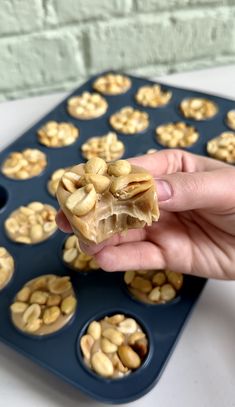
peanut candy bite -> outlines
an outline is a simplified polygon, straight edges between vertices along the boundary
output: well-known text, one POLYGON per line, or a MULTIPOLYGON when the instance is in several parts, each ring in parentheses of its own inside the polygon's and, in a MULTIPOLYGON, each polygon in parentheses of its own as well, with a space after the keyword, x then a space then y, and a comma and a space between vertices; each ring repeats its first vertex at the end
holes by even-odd
POLYGON ((87 244, 94 243, 99 243, 110 237, 116 233, 135 228, 142 228, 146 225, 151 225, 153 221, 157 221, 159 217, 159 213, 157 205, 157 196, 153 178, 145 169, 131 165, 127 160, 120 160, 108 164, 103 160, 99 158, 92 158, 85 164, 81 164, 71 168, 61 179, 57 192, 57 198, 62 209, 79 239, 87 244))
POLYGON ((133 271, 135 270, 125 271, 124 280, 128 287, 128 289, 133 296, 140 301, 147 303, 154 304, 159 304, 168 302, 172 300, 176 297, 178 292, 181 288, 183 284, 183 274, 174 272, 169 270, 141 270, 133 271))
POLYGON ((5 248, 0 246, 0 291, 9 283, 11 279, 14 272, 14 260, 12 256, 10 254, 5 248))
POLYGON ((81 337, 80 344, 81 349, 84 359, 85 364, 96 373, 100 376, 106 378, 119 378, 127 375, 141 367, 148 353, 148 339, 140 326, 134 319, 121 314, 113 314, 115 315, 105 317, 99 321, 92 321, 88 326, 86 334, 81 337))
POLYGON ((172 92, 163 90, 161 86, 156 84, 157 85, 148 86, 144 86, 138 89, 138 90, 135 96, 136 102, 143 106, 154 108, 166 105, 170 100, 172 96, 172 92))
POLYGON ((59 123, 55 121, 48 122, 39 129, 37 133, 38 135, 38 139, 40 143, 49 147, 55 148, 67 146, 75 142, 79 135, 79 130, 72 123, 68 123, 64 122, 59 123))
POLYGON ((233 130, 235 130, 235 110, 232 110, 228 112, 226 116, 226 122, 227 126, 231 128, 233 130))
POLYGON ((76 271, 84 271, 95 270, 99 268, 99 266, 96 262, 94 258, 94 257, 82 252, 79 246, 78 239, 75 235, 70 235, 66 240, 63 249, 63 260, 66 265, 72 269, 76 271))
POLYGON ((127 77, 123 75, 110 73, 97 78, 93 84, 93 88, 97 91, 104 94, 109 95, 116 95, 125 93, 131 86, 131 80, 127 77))
POLYGON ((110 132, 105 135, 100 137, 93 137, 87 140, 81 147, 82 155, 88 160, 94 157, 99 157, 103 159, 108 162, 121 158, 124 153, 125 149, 123 142, 118 139, 116 133, 110 132))
POLYGON ((43 275, 26 283, 16 295, 10 309, 12 322, 18 329, 26 333, 40 336, 53 333, 64 327, 71 319, 75 313, 77 302, 73 288, 69 277, 65 276, 62 277, 54 275, 43 275))
POLYGON ((235 132, 222 132, 221 135, 210 140, 207 144, 207 151, 210 156, 214 158, 231 164, 235 164, 235 132))
POLYGON ((52 173, 51 177, 48 182, 47 185, 48 192, 54 197, 56 196, 56 192, 59 182, 61 178, 64 174, 67 169, 68 168, 59 168, 52 173))
POLYGON ((188 147, 194 144, 199 138, 199 134, 194 127, 187 124, 183 122, 178 122, 174 123, 169 123, 156 127, 156 140, 164 146, 176 148, 177 147, 188 147))
POLYGON ((124 107, 119 111, 114 114, 110 117, 110 123, 111 125, 116 131, 127 134, 132 134, 144 131, 149 125, 149 117, 148 113, 135 109, 130 106, 125 106, 127 107, 124 107))
POLYGON ((13 179, 19 180, 23 180, 31 178, 37 176, 42 173, 46 166, 47 162, 46 155, 38 149, 32 149, 28 148, 20 152, 11 152, 5 161, 2 166, 2 173, 7 177, 13 179))
POLYGON ((85 120, 97 118, 101 116, 106 112, 108 108, 108 104, 106 100, 102 96, 96 93, 83 92, 81 95, 72 97, 68 99, 68 104, 67 108, 70 115, 78 119, 85 120))
POLYGON ((18 243, 31 244, 35 244, 43 241, 47 239, 57 230, 57 226, 55 220, 56 212, 55 208, 49 205, 38 202, 32 202, 26 206, 20 206, 17 210, 13 211, 10 215, 6 220, 4 224, 6 233, 9 238, 13 241, 18 243))
POLYGON ((180 109, 184 117, 191 119, 198 120, 205 120, 211 118, 216 115, 218 111, 218 107, 216 103, 210 100, 202 98, 190 98, 182 101, 180 105, 180 109))

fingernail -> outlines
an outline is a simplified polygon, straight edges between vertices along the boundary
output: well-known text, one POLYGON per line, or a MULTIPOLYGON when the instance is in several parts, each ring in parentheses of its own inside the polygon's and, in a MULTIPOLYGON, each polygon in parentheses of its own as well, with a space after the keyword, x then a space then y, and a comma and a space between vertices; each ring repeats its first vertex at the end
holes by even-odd
POLYGON ((167 181, 163 180, 156 180, 157 186, 157 191, 158 201, 165 201, 170 199, 173 195, 172 187, 171 186, 167 181))

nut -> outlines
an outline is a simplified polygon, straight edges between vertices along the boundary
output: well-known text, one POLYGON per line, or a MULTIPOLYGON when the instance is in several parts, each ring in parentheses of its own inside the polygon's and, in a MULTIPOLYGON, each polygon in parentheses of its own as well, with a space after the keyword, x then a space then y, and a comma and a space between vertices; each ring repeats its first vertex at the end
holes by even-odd
POLYGON ((127 318, 118 324, 118 330, 124 334, 132 334, 137 331, 137 326, 136 321, 132 318, 127 318))
POLYGON ((171 284, 164 284, 161 288, 161 297, 163 301, 170 301, 175 298, 176 294, 176 292, 174 288, 173 288, 171 284))
POLYGON ((117 330, 113 328, 107 328, 102 332, 102 336, 108 339, 114 344, 118 346, 122 344, 124 341, 124 335, 120 332, 117 330))
POLYGON ((30 288, 27 286, 26 286, 22 288, 18 293, 16 297, 18 301, 27 302, 29 299, 31 292, 30 288))
POLYGON ((52 173, 52 174, 47 184, 47 188, 49 193, 54 197, 56 196, 57 187, 58 187, 60 180, 64 174, 66 170, 65 168, 60 168, 56 170, 52 173))
POLYGON ((71 283, 69 279, 70 278, 66 276, 64 277, 58 277, 49 282, 48 281, 48 285, 49 291, 53 294, 63 294, 71 289, 71 283))
POLYGON ((149 293, 152 289, 152 285, 150 281, 144 278, 137 276, 132 280, 131 285, 131 287, 135 288, 144 293, 149 293))
POLYGON ((113 365, 111 361, 103 352, 99 351, 99 352, 94 353, 91 358, 91 365, 95 372, 104 377, 111 377, 113 374, 114 368, 113 370, 113 365))
POLYGON ((87 329, 88 334, 92 336, 94 340, 98 340, 100 338, 101 334, 101 326, 99 322, 95 321, 94 321, 90 323, 88 327, 88 331, 87 329))
POLYGON ((124 276, 124 280, 127 285, 129 285, 131 283, 135 276, 135 271, 131 270, 129 270, 125 272, 124 276))
POLYGON ((141 360, 139 356, 130 346, 126 345, 120 345, 118 349, 118 354, 124 366, 125 366, 130 369, 136 369, 140 366, 141 362, 141 360))
POLYGON ((116 314, 110 317, 105 317, 105 322, 106 320, 109 324, 116 325, 123 321, 124 321, 125 317, 123 314, 116 314))
POLYGON ((133 345, 138 341, 141 339, 145 338, 145 336, 144 332, 137 331, 137 332, 132 333, 128 338, 128 343, 129 345, 133 345))
POLYGON ((83 216, 90 212, 95 205, 96 201, 96 192, 94 187, 91 183, 77 190, 69 196, 65 204, 67 209, 68 209, 75 215, 79 216, 83 216))
POLYGON ((72 314, 74 311, 76 307, 77 302, 75 297, 73 295, 67 296, 69 297, 64 298, 61 304, 61 310, 63 314, 68 315, 72 314))
POLYGON ((89 360, 91 356, 91 350, 94 343, 94 340, 92 336, 88 334, 84 335, 83 335, 80 341, 80 346, 83 353, 83 354, 87 360, 89 360))
POLYGON ((161 297, 160 287, 156 287, 152 289, 148 296, 149 300, 153 302, 157 302, 156 303, 160 301, 161 297))
POLYGON ((13 303, 10 308, 11 308, 11 311, 16 314, 25 312, 25 311, 28 307, 28 305, 26 303, 17 301, 13 303))
POLYGON ((46 305, 49 306, 58 306, 61 302, 61 296, 57 294, 51 294, 49 295, 48 296, 48 297, 46 305))
POLYGON ((151 178, 152 178, 150 174, 144 173, 132 173, 134 174, 125 175, 114 179, 111 184, 110 188, 110 192, 116 197, 121 200, 129 199, 139 194, 139 193, 147 191, 152 185, 151 178))
POLYGON ((90 174, 88 173, 81 177, 79 182, 81 186, 83 186, 87 184, 93 184, 94 187, 97 193, 101 193, 105 192, 108 188, 110 184, 110 179, 103 175, 97 174, 90 174))
POLYGON ((48 297, 48 293, 43 291, 38 291, 40 290, 33 292, 30 298, 30 303, 33 304, 33 303, 42 305, 46 304, 48 297))
POLYGON ((153 284, 158 285, 163 285, 166 281, 166 276, 164 272, 163 272, 160 271, 155 274, 154 275, 152 279, 153 284))
POLYGON ((59 317, 61 314, 60 308, 57 306, 51 306, 53 307, 46 308, 43 315, 43 323, 47 325, 53 324, 59 317))
POLYGON ((101 341, 101 348, 104 353, 112 353, 116 352, 118 348, 117 345, 114 344, 106 338, 102 338, 101 341))
POLYGON ((167 280, 168 278, 169 283, 171 283, 176 290, 180 290, 181 286, 182 288, 183 280, 183 275, 180 273, 178 273, 171 271, 170 270, 167 276, 167 280))
POLYGON ((115 162, 108 165, 108 174, 111 175, 118 177, 119 176, 128 175, 131 171, 131 165, 128 161, 124 160, 119 160, 115 162))
POLYGON ((101 175, 105 174, 107 170, 107 166, 106 162, 102 159, 98 157, 93 157, 95 158, 91 158, 84 166, 84 169, 85 173, 99 174, 101 175))
POLYGON ((22 319, 25 324, 33 322, 39 318, 41 314, 41 309, 39 305, 37 304, 32 304, 26 309, 23 315, 22 319))

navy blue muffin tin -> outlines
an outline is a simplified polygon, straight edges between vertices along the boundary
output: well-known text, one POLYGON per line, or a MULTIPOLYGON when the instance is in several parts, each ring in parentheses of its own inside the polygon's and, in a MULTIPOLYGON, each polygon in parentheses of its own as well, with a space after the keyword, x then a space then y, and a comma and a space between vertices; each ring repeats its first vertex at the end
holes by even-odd
MULTIPOLYGON (((227 112, 234 108, 234 101, 193 91, 162 85, 166 89, 172 91, 172 98, 168 104, 159 108, 146 108, 137 104, 134 97, 139 87, 155 83, 146 79, 129 76, 133 84, 126 93, 114 96, 104 96, 108 103, 108 111, 98 119, 81 120, 71 117, 67 112, 67 98, 13 143, 0 153, 0 163, 2 164, 11 151, 21 151, 26 148, 38 148, 46 154, 48 163, 43 173, 36 177, 23 181, 8 179, 0 172, 0 245, 6 248, 15 259, 15 271, 11 281, 0 293, 0 340, 73 385, 93 398, 108 403, 123 403, 132 401, 142 396, 156 384, 175 345, 185 323, 205 284, 205 279, 185 275, 183 286, 177 298, 170 303, 158 305, 144 304, 133 299, 129 294, 123 281, 123 273, 106 273, 100 270, 85 273, 73 271, 62 262, 61 249, 66 235, 58 231, 47 240, 35 245, 16 244, 8 239, 4 230, 4 222, 13 210, 32 201, 40 201, 58 208, 57 201, 47 192, 47 183, 53 171, 58 168, 67 167, 84 161, 79 148, 88 138, 105 134, 112 129, 109 123, 109 116, 124 106, 132 106, 149 114, 150 124, 146 131, 133 135, 116 134, 124 142, 126 150, 123 158, 139 155, 151 148, 163 149, 155 140, 155 128, 164 123, 183 121, 196 127, 200 135, 199 139, 192 147, 185 149, 206 156, 206 145, 207 141, 225 131, 229 131, 224 120, 227 112), (147 334, 149 343, 149 353, 143 364, 138 370, 123 378, 117 379, 105 379, 98 376, 84 365, 79 345, 80 339, 90 322, 115 313, 123 313, 136 319, 147 334), (11 322, 9 308, 17 292, 28 281, 43 274, 70 275, 78 302, 76 314, 69 324, 54 334, 42 337, 26 335, 18 331, 11 322), (39 143, 37 137, 37 129, 50 120, 70 122, 80 129, 80 137, 71 145, 60 148, 49 148, 39 143), (216 102, 219 108, 218 112, 213 118, 203 121, 185 120, 179 109, 179 105, 182 100, 191 97, 204 97, 216 102)), ((92 91, 92 85, 98 74, 76 90, 72 95, 78 95, 85 91, 92 91)))

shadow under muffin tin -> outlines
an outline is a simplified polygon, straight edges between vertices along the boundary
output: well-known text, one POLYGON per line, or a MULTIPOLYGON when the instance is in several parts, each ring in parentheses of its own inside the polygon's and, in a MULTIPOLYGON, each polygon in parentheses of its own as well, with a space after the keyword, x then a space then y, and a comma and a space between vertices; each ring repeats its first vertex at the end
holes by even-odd
MULTIPOLYGON (((0 182, 1 246, 5 247, 13 257, 15 264, 15 271, 9 283, 0 293, 0 340, 97 400, 108 403, 124 403, 132 401, 147 393, 156 383, 182 330, 184 324, 205 285, 205 279, 185 275, 183 285, 178 296, 171 302, 164 304, 144 304, 132 298, 129 294, 123 279, 123 273, 106 273, 100 270, 84 273, 71 270, 62 260, 61 249, 64 243, 65 235, 58 230, 46 241, 32 245, 17 244, 9 240, 4 230, 4 222, 14 210, 33 201, 39 201, 59 208, 55 198, 50 195, 47 189, 47 184, 52 173, 59 168, 66 168, 84 161, 81 152, 81 145, 91 137, 102 136, 113 130, 110 124, 110 116, 126 106, 130 106, 149 115, 149 125, 143 132, 127 135, 117 132, 118 138, 125 144, 124 158, 143 154, 150 149, 164 149, 155 139, 155 127, 168 123, 182 121, 196 128, 200 135, 194 145, 184 149, 202 155, 207 155, 206 145, 209 140, 228 130, 226 119, 227 112, 234 109, 234 101, 190 90, 181 89, 162 84, 163 89, 172 92, 172 96, 167 104, 156 108, 143 107, 136 102, 135 95, 140 87, 156 84, 147 79, 128 76, 131 80, 131 87, 124 93, 110 96, 102 94, 108 105, 106 112, 100 117, 89 120, 79 120, 69 115, 67 108, 68 97, 19 138, 0 153, 1 166, 10 153, 28 148, 38 149, 46 154, 47 166, 39 176, 25 180, 15 180, 7 178, 0 171, 0 182), (109 379, 100 377, 85 366, 80 347, 80 340, 91 322, 118 313, 134 318, 142 328, 148 339, 149 349, 147 357, 141 367, 134 372, 119 379, 109 379), (53 274, 60 276, 70 276, 78 303, 74 317, 69 323, 56 333, 39 337, 18 331, 12 323, 9 310, 17 292, 29 281, 39 276, 53 274), (49 121, 53 121, 71 123, 79 129, 79 136, 73 144, 58 148, 50 148, 38 143, 37 131, 49 121), (211 118, 201 121, 184 118, 179 108, 181 101, 190 98, 205 98, 214 102, 218 107, 217 113, 211 118)), ((92 85, 95 79, 104 74, 98 74, 74 91, 70 97, 81 95, 84 91, 94 92, 92 85)))

